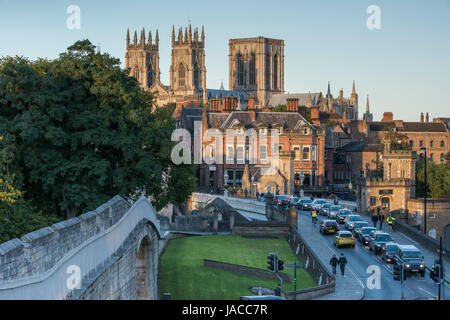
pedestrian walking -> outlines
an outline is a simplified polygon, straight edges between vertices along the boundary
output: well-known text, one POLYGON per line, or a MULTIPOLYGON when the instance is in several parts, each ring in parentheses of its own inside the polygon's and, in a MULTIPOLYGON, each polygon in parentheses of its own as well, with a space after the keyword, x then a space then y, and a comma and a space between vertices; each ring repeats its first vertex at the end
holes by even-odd
POLYGON ((330 262, 329 262, 332 267, 333 276, 334 275, 336 275, 336 269, 338 262, 338 260, 335 254, 333 254, 333 256, 330 260, 330 262))
POLYGON ((339 264, 342 276, 344 276, 345 266, 347 264, 347 260, 345 256, 344 257, 344 253, 341 253, 341 255, 339 259, 338 260, 338 264, 339 264))
POLYGON ((379 229, 382 230, 384 229, 382 229, 383 223, 385 218, 379 207, 377 209, 378 220, 380 224, 379 229))

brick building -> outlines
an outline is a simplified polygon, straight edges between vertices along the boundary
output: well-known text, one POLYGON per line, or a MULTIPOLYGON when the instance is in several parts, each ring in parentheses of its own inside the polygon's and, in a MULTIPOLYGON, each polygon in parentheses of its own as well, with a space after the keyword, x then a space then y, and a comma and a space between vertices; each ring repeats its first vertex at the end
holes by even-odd
POLYGON ((300 177, 303 172, 305 191, 318 192, 325 192, 324 183, 325 165, 324 161, 325 143, 325 130, 316 127, 310 123, 301 115, 297 98, 291 99, 287 102, 288 112, 266 112, 256 108, 255 98, 251 96, 248 103, 248 111, 236 111, 237 102, 235 97, 228 96, 221 99, 209 99, 209 104, 207 108, 191 107, 186 108, 182 107, 180 111, 179 127, 187 129, 191 134, 193 140, 195 121, 200 121, 203 133, 210 129, 221 133, 223 140, 222 146, 218 146, 212 139, 203 137, 202 146, 203 154, 209 153, 213 159, 218 153, 217 148, 221 148, 222 164, 214 162, 198 164, 196 170, 199 187, 216 189, 224 186, 224 175, 226 170, 228 176, 227 185, 240 187, 247 190, 247 194, 266 191, 269 184, 274 192, 291 194, 300 190, 300 177), (270 171, 270 160, 277 151, 279 156, 279 163, 275 173, 270 171), (256 143, 247 135, 252 132, 257 133, 256 143), (277 144, 271 138, 275 131, 279 135, 277 144))

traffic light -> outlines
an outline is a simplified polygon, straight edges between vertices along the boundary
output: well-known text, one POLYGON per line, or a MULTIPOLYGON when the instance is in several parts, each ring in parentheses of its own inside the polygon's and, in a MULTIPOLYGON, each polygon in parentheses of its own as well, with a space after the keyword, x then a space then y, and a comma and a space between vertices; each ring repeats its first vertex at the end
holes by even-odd
POLYGON ((400 269, 399 265, 394 265, 393 274, 393 279, 397 281, 401 280, 400 279, 400 269))
POLYGON ((280 260, 278 260, 277 272, 278 271, 282 271, 284 268, 284 261, 280 260))
MULTIPOLYGON (((404 265, 402 264, 396 264, 395 266, 394 264, 393 275, 393 279, 397 281, 400 281, 402 272, 402 269, 404 269, 404 265)), ((405 269, 403 272, 403 280, 406 280, 407 278, 407 273, 405 269)))
POLYGON ((270 271, 275 272, 276 270, 276 254, 274 253, 270 253, 268 257, 267 256, 268 261, 267 262, 269 266, 267 267, 270 271))

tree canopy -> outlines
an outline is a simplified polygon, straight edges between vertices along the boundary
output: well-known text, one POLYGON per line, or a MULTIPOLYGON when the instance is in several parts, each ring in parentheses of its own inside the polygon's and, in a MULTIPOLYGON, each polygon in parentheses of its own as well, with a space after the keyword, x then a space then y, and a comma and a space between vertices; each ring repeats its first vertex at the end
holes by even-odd
POLYGON ((117 194, 134 199, 141 195, 149 196, 157 210, 170 202, 176 204, 185 201, 195 187, 194 165, 173 165, 170 156, 174 143, 170 139, 175 126, 169 108, 156 108, 151 94, 140 87, 136 79, 120 68, 120 60, 95 51, 95 47, 87 40, 77 42, 60 55, 58 59, 30 61, 21 57, 8 57, 0 60, 0 122, 7 134, 13 136, 15 143, 15 155, 14 166, 19 167, 23 177, 23 190, 26 198, 42 210, 56 209, 60 216, 71 217, 94 208, 117 194))

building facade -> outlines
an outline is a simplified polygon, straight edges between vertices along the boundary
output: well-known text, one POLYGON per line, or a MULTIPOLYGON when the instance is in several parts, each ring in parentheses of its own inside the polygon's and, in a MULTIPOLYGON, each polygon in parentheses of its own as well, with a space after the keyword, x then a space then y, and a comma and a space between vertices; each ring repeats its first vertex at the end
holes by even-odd
POLYGON ((240 90, 248 92, 251 95, 255 96, 257 105, 261 107, 267 105, 272 95, 275 94, 284 93, 284 40, 272 39, 261 37, 251 38, 229 39, 229 86, 230 90, 240 90))

